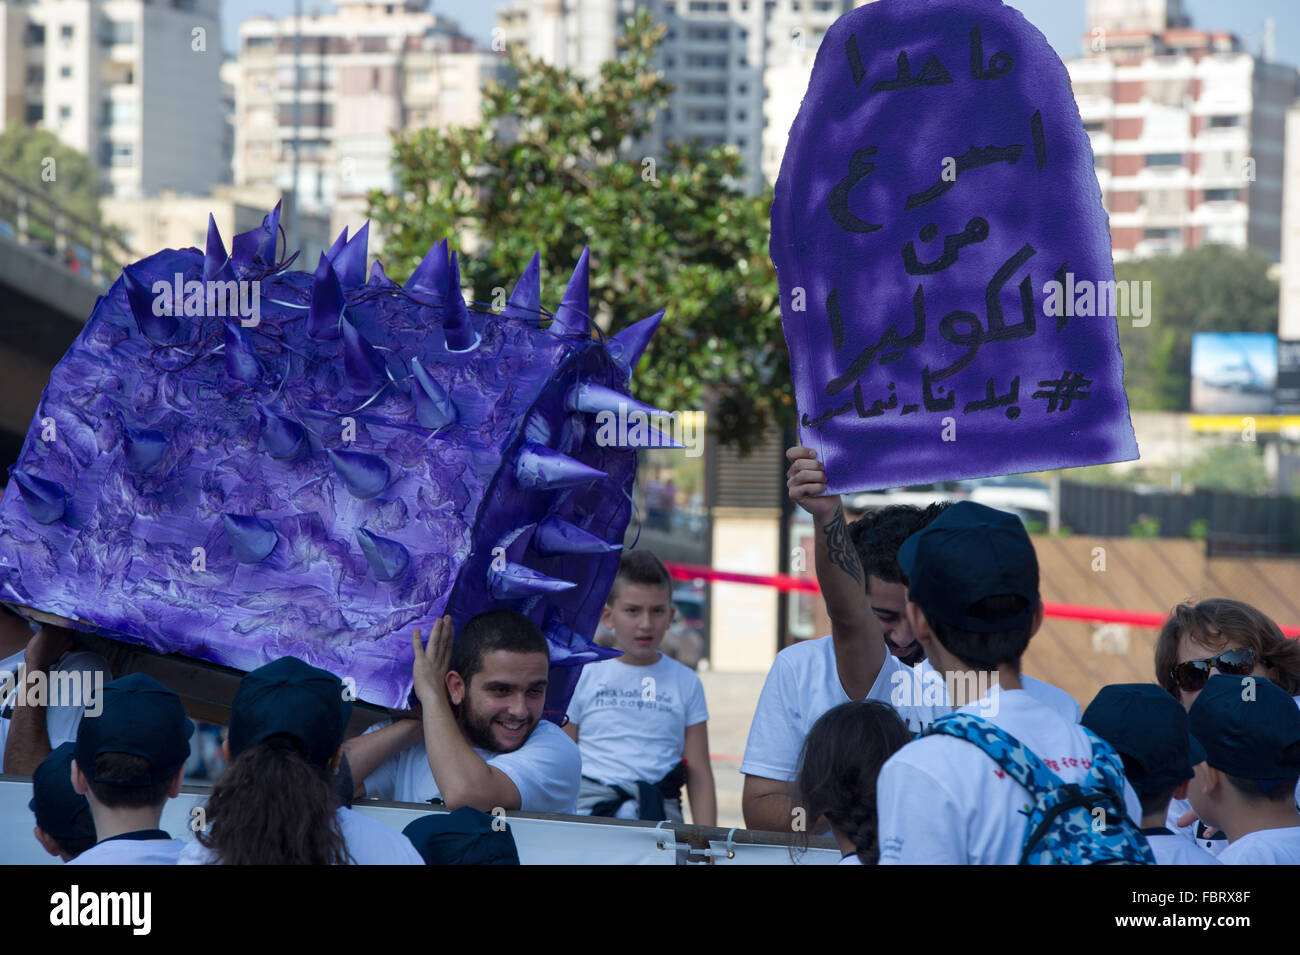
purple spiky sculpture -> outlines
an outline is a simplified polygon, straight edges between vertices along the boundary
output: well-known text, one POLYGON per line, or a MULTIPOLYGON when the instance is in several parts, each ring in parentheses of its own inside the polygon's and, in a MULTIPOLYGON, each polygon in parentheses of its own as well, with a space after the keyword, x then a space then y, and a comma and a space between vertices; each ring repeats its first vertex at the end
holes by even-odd
POLYGON ((635 450, 598 443, 593 414, 623 408, 650 411, 627 396, 631 375, 662 312, 604 342, 589 318, 585 250, 553 320, 540 307, 540 261, 533 257, 501 314, 468 309, 460 289, 458 256, 439 241, 401 288, 377 265, 365 277, 367 229, 340 238, 309 274, 278 259, 279 207, 257 229, 234 237, 230 256, 211 221, 206 250, 164 250, 129 267, 96 307, 82 333, 52 373, 0 507, 0 599, 83 621, 116 638, 247 670, 290 653, 354 681, 361 699, 395 707, 409 702, 412 626, 427 629, 446 612, 459 630, 476 612, 499 607, 518 609, 539 623, 550 643, 553 670, 546 715, 559 721, 583 663, 614 654, 591 643, 630 514, 635 450), (241 308, 256 293, 257 310, 241 308))

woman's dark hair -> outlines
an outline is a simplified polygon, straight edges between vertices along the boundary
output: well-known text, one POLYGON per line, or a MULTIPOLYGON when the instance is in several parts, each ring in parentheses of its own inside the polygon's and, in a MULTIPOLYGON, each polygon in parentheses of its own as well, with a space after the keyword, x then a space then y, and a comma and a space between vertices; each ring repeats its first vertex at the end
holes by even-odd
MULTIPOLYGON (((1033 634, 1032 625, 994 632, 975 632, 958 629, 927 616, 927 622, 940 644, 960 661, 978 670, 995 670, 1002 664, 1018 666, 1033 634)), ((1023 596, 1006 594, 986 597, 972 605, 968 612, 970 616, 991 622, 1021 614, 1026 609, 1027 601, 1023 596)))
POLYGON ((1155 646, 1156 681, 1176 699, 1181 698, 1171 670, 1178 662, 1178 643, 1182 634, 1190 635, 1218 652, 1232 643, 1254 650, 1258 661, 1276 675, 1269 678, 1290 695, 1300 695, 1300 642, 1285 637, 1276 623, 1253 605, 1226 598, 1214 598, 1194 604, 1189 602, 1176 606, 1162 628, 1155 646))
POLYGON ((880 769, 889 757, 912 739, 912 735, 896 711, 886 703, 870 700, 843 703, 824 713, 813 726, 804 743, 796 785, 797 791, 796 803, 807 811, 805 838, 821 816, 853 843, 862 864, 876 864, 879 855, 876 792, 876 782, 880 769))
POLYGON ((204 829, 196 834, 197 841, 214 852, 216 863, 239 865, 260 864, 293 865, 352 864, 337 816, 339 801, 328 767, 310 763, 296 740, 285 736, 274 736, 243 751, 230 764, 215 785, 207 803, 204 829))

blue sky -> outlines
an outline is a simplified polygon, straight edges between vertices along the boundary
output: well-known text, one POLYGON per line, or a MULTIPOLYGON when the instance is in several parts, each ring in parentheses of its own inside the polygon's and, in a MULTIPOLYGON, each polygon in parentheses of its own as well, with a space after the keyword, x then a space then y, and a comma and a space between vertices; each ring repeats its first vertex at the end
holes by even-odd
MULTIPOLYGON (((1276 60, 1300 66, 1300 5, 1293 0, 1187 0, 1185 4, 1196 27, 1227 29, 1249 40, 1249 49, 1257 50, 1264 22, 1269 16, 1275 20, 1276 60)), ((1009 5, 1018 9, 1040 29, 1062 58, 1078 56, 1085 23, 1085 0, 1010 0, 1009 5)), ((434 10, 460 22, 462 28, 486 45, 495 22, 496 3, 479 0, 432 0, 434 10)), ((260 13, 276 16, 292 14, 295 0, 224 0, 222 11, 225 47, 234 50, 239 20, 260 13)), ((331 0, 301 0, 304 12, 309 14, 314 10, 324 13, 335 8, 331 0)))

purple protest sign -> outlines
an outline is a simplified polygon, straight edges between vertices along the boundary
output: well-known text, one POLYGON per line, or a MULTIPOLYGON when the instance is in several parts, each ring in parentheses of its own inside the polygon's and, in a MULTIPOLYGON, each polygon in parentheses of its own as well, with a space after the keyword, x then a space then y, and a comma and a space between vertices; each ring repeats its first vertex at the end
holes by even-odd
POLYGON ((997 0, 880 0, 847 13, 826 32, 785 153, 772 204, 770 252, 780 280, 783 319, 800 415, 801 441, 826 462, 830 493, 1129 460, 1138 456, 1124 390, 1114 305, 1117 297, 1108 228, 1091 154, 1063 64, 1036 27, 997 0), (1089 308, 1071 308, 1075 293, 1089 295, 1089 308))

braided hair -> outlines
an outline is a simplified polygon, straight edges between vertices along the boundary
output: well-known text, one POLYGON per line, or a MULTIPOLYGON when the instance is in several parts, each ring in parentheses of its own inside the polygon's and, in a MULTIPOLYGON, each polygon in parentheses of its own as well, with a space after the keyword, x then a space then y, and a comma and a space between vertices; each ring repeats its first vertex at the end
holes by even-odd
POLYGON ((885 761, 913 738, 907 727, 891 705, 873 700, 845 702, 824 713, 813 726, 805 740, 797 779, 798 803, 806 810, 810 828, 821 817, 856 847, 859 860, 866 865, 876 864, 879 854, 876 791, 877 776, 885 761))

